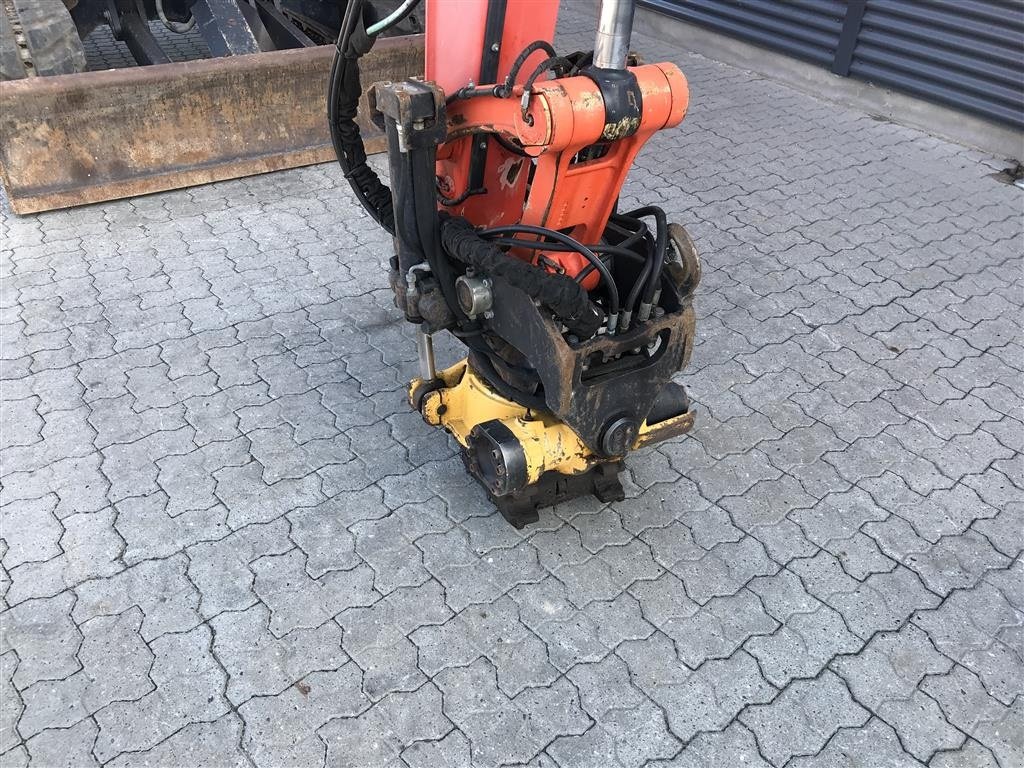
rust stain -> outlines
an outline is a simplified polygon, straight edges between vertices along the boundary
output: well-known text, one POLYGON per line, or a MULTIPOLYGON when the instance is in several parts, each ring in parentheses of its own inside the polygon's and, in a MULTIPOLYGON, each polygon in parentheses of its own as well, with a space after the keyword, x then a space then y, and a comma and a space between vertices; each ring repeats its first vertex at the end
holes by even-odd
MULTIPOLYGON (((234 57, 4 82, 0 83, 0 176, 14 211, 23 214, 167 190, 334 159, 324 112, 323 95, 333 52, 333 45, 234 57)), ((383 39, 363 61, 363 84, 422 75, 423 37, 383 39)), ((368 119, 361 117, 369 151, 384 151, 387 142, 368 119)))

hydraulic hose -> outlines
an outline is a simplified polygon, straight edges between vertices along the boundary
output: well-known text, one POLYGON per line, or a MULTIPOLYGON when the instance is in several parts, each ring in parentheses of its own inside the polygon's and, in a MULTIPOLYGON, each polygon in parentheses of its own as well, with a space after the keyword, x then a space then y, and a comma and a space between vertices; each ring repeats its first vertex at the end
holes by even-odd
POLYGON ((627 217, 639 218, 645 216, 653 216, 656 222, 654 258, 651 271, 647 276, 643 291, 641 295, 641 307, 651 304, 660 279, 668 244, 667 219, 665 212, 659 207, 650 205, 622 214, 627 217))
POLYGON ((517 224, 488 228, 479 233, 483 237, 522 233, 548 237, 570 248, 584 256, 587 260, 599 273, 609 295, 610 315, 617 316, 620 308, 618 291, 616 283, 607 266, 592 250, 575 239, 561 232, 545 227, 517 224))
POLYGON ((441 243, 444 251, 456 260, 479 269, 494 279, 504 281, 518 288, 545 306, 568 327, 571 332, 584 339, 592 337, 604 322, 604 313, 590 301, 587 291, 572 279, 565 275, 550 273, 543 269, 507 255, 496 245, 484 239, 467 219, 441 214, 441 243))
POLYGON ((375 21, 372 7, 363 0, 350 0, 343 17, 329 78, 327 99, 328 117, 333 146, 345 176, 362 206, 392 236, 395 230, 393 205, 390 191, 368 164, 365 148, 356 119, 359 101, 362 94, 358 60, 372 48, 377 35, 399 22, 415 7, 416 2, 404 3, 396 13, 379 23, 375 21), (367 30, 367 25, 376 31, 371 35, 367 30))

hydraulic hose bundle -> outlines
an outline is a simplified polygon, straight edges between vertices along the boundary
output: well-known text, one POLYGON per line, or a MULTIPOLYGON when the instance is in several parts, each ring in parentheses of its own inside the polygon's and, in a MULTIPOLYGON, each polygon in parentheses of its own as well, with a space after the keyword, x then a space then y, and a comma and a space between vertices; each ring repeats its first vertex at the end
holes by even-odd
POLYGON ((444 216, 442 220, 441 239, 444 250, 462 263, 475 267, 497 280, 503 280, 517 287, 552 311, 572 333, 584 338, 592 337, 604 320, 604 314, 591 302, 587 293, 579 283, 564 275, 552 274, 521 260, 510 257, 496 245, 483 239, 473 225, 464 218, 444 216))
MULTIPOLYGON (((665 213, 654 205, 612 215, 607 230, 625 233, 618 241, 584 244, 563 233, 547 228, 515 225, 479 230, 462 217, 440 216, 440 253, 431 252, 431 243, 423 243, 428 259, 444 279, 443 293, 452 297, 453 267, 438 261, 447 257, 516 286, 548 308, 574 335, 584 339, 592 337, 607 320, 607 332, 625 331, 633 319, 644 321, 649 316, 662 275, 668 239, 665 213), (506 253, 508 247, 557 252, 576 251, 585 257, 589 265, 573 279, 520 260, 506 253), (643 263, 623 302, 609 263, 617 258, 643 263), (579 284, 595 270, 599 273, 605 297, 604 311, 579 284), (656 226, 652 234, 640 219, 653 216, 656 226)), ((368 0, 350 0, 342 21, 328 84, 328 115, 333 145, 345 176, 362 206, 391 235, 397 234, 392 192, 367 163, 367 155, 356 118, 362 90, 358 60, 371 50, 377 36, 399 23, 413 10, 420 0, 406 0, 390 15, 381 20, 368 0)), ((557 77, 575 73, 592 55, 579 53, 563 59, 547 42, 537 41, 523 49, 506 78, 496 86, 469 86, 451 95, 447 101, 483 95, 511 98, 516 77, 531 54, 542 50, 547 56, 528 78, 530 86, 546 70, 554 70, 557 77)), ((416 219, 437 213, 417 210, 416 219)), ((465 315, 455 307, 456 316, 465 321, 465 315)))

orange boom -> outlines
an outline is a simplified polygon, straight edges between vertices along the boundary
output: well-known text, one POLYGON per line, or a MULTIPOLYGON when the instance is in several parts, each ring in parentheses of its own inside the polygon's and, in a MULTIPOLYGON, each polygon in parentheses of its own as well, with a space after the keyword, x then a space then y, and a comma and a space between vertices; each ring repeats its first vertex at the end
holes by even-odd
MULTIPOLYGON (((685 389, 670 379, 688 361, 694 334, 693 294, 700 279, 699 260, 688 234, 655 205, 620 212, 619 195, 634 158, 653 133, 680 124, 690 98, 685 77, 673 63, 638 65, 628 48, 633 12, 631 0, 603 0, 594 49, 560 56, 552 45, 557 3, 538 0, 427 0, 426 80, 379 84, 370 92, 376 121, 388 134, 391 186, 387 189, 366 165, 354 121, 359 85, 357 61, 389 21, 376 19, 359 1, 349 6, 331 81, 331 123, 339 158, 359 199, 396 240, 390 278, 397 306, 418 329, 421 375, 410 384, 409 398, 428 423, 444 427, 462 445, 465 462, 508 520, 518 527, 537 519, 537 507, 589 492, 606 501, 624 495, 617 476, 629 450, 688 431, 694 421, 685 389), (440 372, 435 367, 431 337, 446 329, 470 348, 467 358, 440 372)), ((417 0, 406 0, 392 16, 396 18, 417 0)))

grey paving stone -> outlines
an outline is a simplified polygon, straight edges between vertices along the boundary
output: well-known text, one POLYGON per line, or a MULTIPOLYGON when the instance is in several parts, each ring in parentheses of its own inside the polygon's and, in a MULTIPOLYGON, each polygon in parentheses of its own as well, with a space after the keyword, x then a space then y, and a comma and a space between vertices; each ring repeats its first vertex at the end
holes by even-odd
POLYGON ((1008 705, 1024 690, 1024 665, 1017 651, 998 638, 997 633, 1001 627, 1019 625, 1022 621, 1022 616, 1000 591, 986 582, 982 582, 976 588, 955 592, 935 610, 921 611, 914 619, 914 623, 927 632, 939 651, 977 673, 993 696, 1008 705))
POLYGON ((226 610, 243 610, 258 601, 252 589, 255 576, 248 564, 263 556, 271 554, 283 554, 293 548, 294 544, 289 538, 287 521, 280 519, 270 523, 249 525, 214 542, 195 545, 188 549, 188 577, 200 591, 199 611, 204 618, 210 618, 226 610))
POLYGON ((1009 558, 997 551, 985 537, 970 531, 961 536, 945 537, 922 553, 908 555, 905 562, 907 566, 919 574, 927 587, 940 595, 948 595, 953 589, 974 587, 987 571, 1005 568, 1010 564, 1009 558))
POLYGON ((10 503, 39 498, 48 493, 55 493, 60 500, 52 513, 59 519, 81 512, 93 512, 102 510, 111 504, 107 494, 112 484, 101 470, 102 457, 95 453, 84 457, 61 459, 33 472, 17 472, 6 476, 0 492, 0 506, 5 507, 10 503))
POLYGON ((13 605, 34 597, 51 597, 90 579, 111 576, 123 569, 120 559, 125 543, 114 527, 115 511, 109 508, 100 512, 72 514, 61 522, 63 530, 59 542, 61 554, 44 562, 22 564, 10 570, 11 585, 6 597, 9 604, 13 605))
POLYGON ((916 574, 901 565, 890 572, 873 574, 860 583, 848 575, 835 557, 823 551, 813 558, 794 561, 789 567, 802 578, 809 592, 841 613, 847 625, 858 636, 867 639, 876 631, 898 629, 915 610, 937 606, 941 599, 926 589, 916 574))
POLYGON ((667 714, 669 726, 676 737, 686 742, 702 731, 722 730, 747 705, 772 699, 777 691, 761 676, 753 657, 741 650, 728 659, 707 661, 694 673, 678 660, 673 643, 664 635, 656 634, 647 640, 626 642, 616 652, 628 665, 631 677, 667 714))
POLYGON ((1020 762, 1024 754, 1024 743, 1018 726, 1022 713, 1018 698, 1013 707, 1007 707, 989 694, 978 677, 958 664, 947 675, 928 677, 920 688, 938 703, 948 722, 966 732, 992 752, 1000 765, 1012 765, 1020 762))
POLYGON ((210 620, 209 625, 213 631, 213 653, 229 675, 225 695, 234 705, 240 705, 255 696, 273 696, 296 684, 312 672, 338 670, 348 659, 342 648, 342 631, 333 621, 327 621, 314 629, 297 629, 280 639, 272 634, 269 627, 269 611, 265 606, 255 605, 243 612, 224 612, 210 620))
POLYGON ((933 758, 930 764, 933 768, 953 768, 953 766, 969 766, 973 768, 997 768, 998 764, 992 752, 975 740, 968 740, 961 749, 939 753, 933 758))
POLYGON ((335 671, 315 672, 294 683, 278 695, 252 698, 237 710, 246 725, 242 745, 255 766, 321 765, 326 758, 327 747, 316 731, 336 718, 356 716, 370 704, 360 690, 360 669, 350 661, 335 671))
MULTIPOLYGON (((922 764, 904 751, 895 731, 877 718, 872 718, 861 728, 841 728, 820 752, 813 756, 797 756, 788 764, 796 768, 875 768, 881 766, 888 768, 919 768, 922 764)), ((973 763, 967 762, 964 766, 974 768, 973 763)))
POLYGON ((149 643, 156 658, 149 675, 156 688, 136 701, 114 703, 97 713, 95 718, 99 726, 99 735, 92 751, 102 763, 123 752, 150 749, 189 723, 214 720, 228 711, 228 703, 223 697, 225 677, 210 652, 211 634, 207 627, 200 626, 187 632, 165 635, 149 643))
POLYGON ((3 559, 3 565, 9 571, 21 564, 45 561, 59 555, 61 551, 58 543, 63 532, 61 525, 53 513, 59 501, 56 495, 49 494, 39 499, 23 501, 6 505, 4 509, 4 528, 3 535, 7 545, 7 551, 3 559))
MULTIPOLYGON (((454 444, 407 408, 403 388, 416 369, 413 330, 402 322, 383 279, 392 243, 361 210, 335 164, 327 164, 35 216, 16 217, 0 197, 0 335, 0 466, 0 662, 7 685, 0 727, 0 764, 225 765, 555 766, 724 765, 859 766, 1023 765, 1021 642, 1022 465, 1019 190, 992 180, 1000 159, 826 102, 638 33, 634 45, 650 61, 677 60, 693 85, 694 112, 679 128, 653 137, 623 189, 623 206, 657 203, 690 228, 704 257, 696 350, 682 377, 697 407, 695 432, 629 456, 625 501, 604 505, 585 499, 544 511, 537 526, 511 530, 466 475, 454 444), (758 713, 758 742, 742 721, 758 713)), ((587 48, 593 37, 592 8, 563 2, 559 49, 587 48)), ((462 346, 441 334, 435 339, 440 361, 457 360, 462 346)))
POLYGON ((815 676, 838 654, 856 652, 863 643, 847 629, 840 614, 824 604, 819 604, 813 610, 806 612, 802 611, 775 617, 783 624, 773 634, 751 637, 745 644, 745 648, 757 659, 767 680, 777 687, 783 687, 795 678, 806 678, 815 676))
POLYGON ((834 541, 849 539, 867 522, 885 520, 889 513, 877 505, 873 499, 865 492, 856 488, 843 493, 831 493, 808 509, 796 509, 789 513, 789 518, 800 526, 811 541, 825 548, 834 541))
POLYGON ((271 609, 270 629, 278 638, 299 627, 308 629, 318 627, 347 608, 370 605, 380 597, 372 588, 373 574, 368 565, 360 564, 347 571, 331 571, 316 580, 305 571, 305 556, 297 548, 280 555, 270 554, 253 561, 250 567, 255 575, 253 590, 263 603, 271 609))
POLYGON ((97 737, 98 729, 94 721, 86 719, 69 728, 47 730, 33 736, 26 741, 26 748, 33 762, 56 768, 89 768, 100 765, 92 754, 92 749, 97 737))
MULTIPOLYGON (((446 668, 468 665, 480 656, 486 657, 495 668, 498 689, 509 696, 515 696, 526 688, 548 685, 558 677, 558 669, 566 669, 579 660, 586 645, 575 637, 580 623, 588 624, 588 640, 595 644, 593 622, 574 608, 562 597, 549 597, 531 587, 519 587, 512 591, 512 598, 504 597, 486 607, 470 606, 442 625, 417 628, 409 635, 418 650, 419 668, 432 677, 446 668)), ((596 657, 606 653, 606 647, 596 642, 596 657)))
POLYGON ((662 768, 702 768, 706 766, 728 765, 755 768, 767 768, 771 765, 761 755, 752 733, 742 723, 734 722, 722 731, 699 734, 690 742, 671 760, 654 764, 662 768))
POLYGON ((201 620, 197 611, 200 595, 187 576, 188 559, 182 553, 167 559, 145 561, 105 579, 93 579, 75 588, 76 600, 72 614, 75 621, 79 624, 97 616, 108 616, 121 613, 134 605, 141 606, 143 613, 142 636, 148 642, 164 634, 187 631, 198 625, 201 620))
POLYGON ((22 692, 25 708, 18 727, 26 738, 50 729, 67 729, 113 702, 135 700, 150 692, 154 686, 148 675, 153 663, 153 654, 140 635, 143 617, 140 608, 134 607, 119 616, 99 617, 89 620, 82 625, 83 640, 78 655, 82 665, 81 670, 61 680, 39 682, 22 692))
POLYGON ((440 739, 453 729, 451 723, 442 711, 442 696, 436 685, 428 682, 416 691, 393 693, 356 716, 336 717, 316 731, 326 744, 326 766, 360 765, 369 768, 376 766, 395 766, 400 753, 415 742, 440 739))
POLYGON ((26 749, 22 744, 0 755, 0 764, 5 768, 24 768, 30 764, 30 758, 26 749))
POLYGON ((933 699, 918 691, 914 691, 909 699, 904 701, 887 701, 877 710, 877 715, 891 725, 901 736, 901 740, 906 750, 923 762, 928 762, 936 752, 958 750, 964 743, 965 735, 947 722, 941 710, 933 699))
POLYGON ((444 714, 471 740, 475 764, 489 765, 530 761, 557 735, 581 735, 592 723, 579 706, 577 692, 567 680, 561 678, 548 687, 527 689, 513 698, 506 697, 497 687, 493 668, 485 659, 479 659, 469 666, 450 669, 439 674, 435 680, 444 694, 444 714))
POLYGON ((953 663, 937 651, 926 634, 912 624, 896 632, 875 635, 860 654, 839 657, 832 664, 832 668, 845 679, 855 699, 870 710, 877 711, 887 702, 899 703, 908 701, 925 676, 949 673, 953 663))
POLYGON ((336 619, 344 630, 343 647, 363 671, 363 691, 375 702, 391 692, 416 690, 426 680, 422 671, 429 670, 429 664, 418 651, 422 648, 412 636, 412 632, 425 632, 450 619, 452 613, 445 604, 442 589, 436 581, 429 581, 420 586, 398 589, 367 608, 352 608, 344 611, 336 619))
POLYGON ((106 764, 116 768, 129 768, 133 766, 144 768, 158 768, 162 766, 187 764, 219 766, 226 768, 243 768, 251 765, 250 758, 240 748, 242 724, 236 715, 229 713, 212 722, 190 723, 153 748, 142 752, 123 754, 106 764))
POLYGON ((415 742, 401 752, 401 758, 411 768, 469 768, 473 766, 469 741, 459 730, 453 730, 439 740, 429 740, 415 742))
POLYGON ((71 593, 66 592, 54 597, 28 600, 4 612, 4 620, 0 626, 0 655, 13 650, 19 661, 13 675, 14 686, 21 691, 40 681, 59 681, 81 668, 77 655, 82 637, 70 614, 76 600, 71 593))
POLYGON ((539 581, 544 575, 537 558, 536 550, 524 543, 510 549, 493 550, 481 556, 472 550, 467 532, 457 526, 445 533, 424 535, 416 541, 416 545, 423 553, 424 566, 445 587, 446 601, 452 610, 459 611, 471 604, 492 602, 517 584, 539 581))
POLYGON ((216 486, 213 474, 226 467, 241 467, 249 461, 249 444, 245 438, 237 438, 233 440, 213 442, 199 449, 183 455, 172 455, 156 460, 159 471, 157 482, 167 497, 166 515, 173 518, 189 512, 207 510, 217 505, 218 500, 214 493, 216 486))
MULTIPOLYGON (((445 505, 437 498, 422 504, 418 503, 404 505, 388 515, 376 520, 362 521, 351 526, 348 538, 353 540, 355 552, 374 569, 374 587, 384 595, 404 586, 418 586, 431 577, 423 564, 423 555, 413 542, 418 538, 429 533, 440 534, 452 528, 454 524, 445 514, 445 505)), ((333 542, 330 537, 313 532, 309 537, 317 551, 333 550, 329 556, 335 561, 344 556, 345 534, 341 534, 341 541, 333 542)), ((291 537, 296 538, 295 524, 291 537)), ((321 527, 330 523, 319 522, 321 527)), ((320 520, 330 520, 325 515, 320 520)))
POLYGON ((109 500, 115 503, 131 497, 159 490, 159 468, 157 461, 173 455, 183 455, 193 451, 192 428, 184 426, 170 431, 158 431, 127 444, 114 444, 101 450, 103 458, 101 468, 104 476, 109 478, 110 487, 108 493, 109 500))
POLYGON ((740 714, 738 719, 754 733, 762 753, 775 765, 783 765, 794 756, 814 754, 820 751, 840 728, 864 725, 871 715, 851 698, 848 690, 840 678, 828 671, 814 680, 798 680, 791 684, 770 704, 752 706, 740 714), (793 728, 794 718, 798 718, 799 730, 793 728))
POLYGON ((213 473, 217 480, 215 494, 228 509, 228 525, 235 531, 253 522, 269 522, 300 507, 311 507, 324 500, 320 479, 313 473, 298 479, 283 479, 269 486, 263 482, 261 464, 253 461, 241 467, 228 467, 213 473))
MULTIPOLYGON (((161 491, 149 495, 129 498, 118 503, 112 531, 103 530, 92 545, 98 549, 108 540, 107 550, 119 555, 125 564, 134 565, 144 560, 165 558, 200 542, 221 540, 232 531, 227 525, 228 509, 214 499, 209 507, 189 510, 172 516, 168 513, 169 505, 168 496, 161 491)), ((78 515, 65 520, 65 527, 71 532, 70 524, 78 515)))
POLYGON ((695 601, 702 604, 713 597, 732 595, 753 578, 774 573, 778 568, 769 558, 763 544, 748 535, 738 542, 719 544, 701 558, 678 562, 671 570, 685 583, 687 593, 695 601))
POLYGON ((765 611, 759 599, 750 591, 744 589, 731 596, 712 598, 689 617, 669 619, 658 627, 674 641, 679 658, 692 669, 709 659, 721 659, 730 657, 741 645, 758 636, 769 634, 779 626, 765 611))
POLYGON ((0 690, 5 705, 0 709, 0 755, 12 750, 22 742, 22 738, 17 729, 18 723, 24 710, 24 706, 12 680, 18 661, 16 653, 11 650, 0 656, 0 690))

